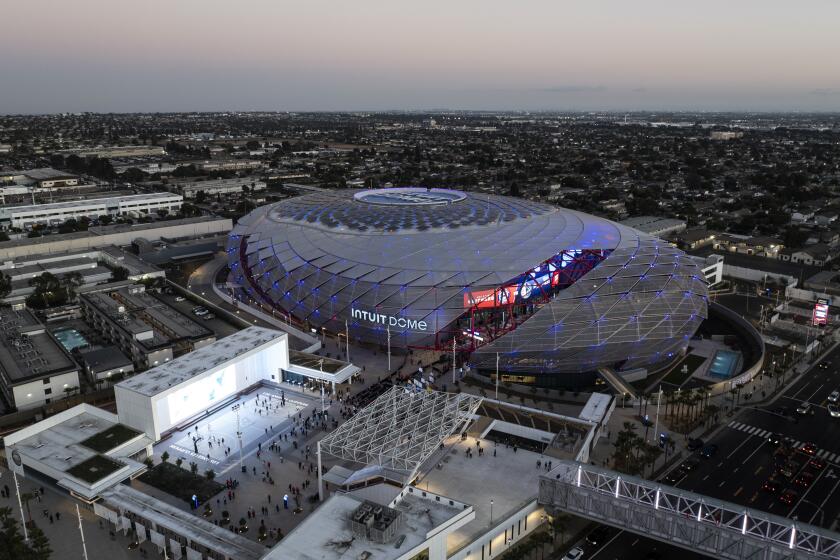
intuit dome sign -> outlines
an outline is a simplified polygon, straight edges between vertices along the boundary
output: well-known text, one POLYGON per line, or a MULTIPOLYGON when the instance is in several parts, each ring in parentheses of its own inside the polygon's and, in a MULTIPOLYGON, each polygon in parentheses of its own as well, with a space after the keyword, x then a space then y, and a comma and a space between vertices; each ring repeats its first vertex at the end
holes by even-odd
POLYGON ((352 308, 351 313, 352 318, 366 321, 371 323, 388 327, 393 327, 399 329, 406 329, 418 331, 428 331, 428 324, 426 321, 394 316, 352 308))

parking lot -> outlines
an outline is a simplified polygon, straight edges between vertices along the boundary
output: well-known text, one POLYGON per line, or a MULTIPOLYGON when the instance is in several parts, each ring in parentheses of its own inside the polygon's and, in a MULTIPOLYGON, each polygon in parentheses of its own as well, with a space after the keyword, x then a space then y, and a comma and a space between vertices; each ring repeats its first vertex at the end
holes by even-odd
POLYGON ((163 293, 156 295, 173 308, 211 329, 216 333, 217 338, 228 336, 241 329, 237 326, 230 323, 220 316, 211 313, 203 316, 198 316, 192 312, 196 307, 202 307, 202 304, 173 291, 173 293, 163 293), (207 319, 208 315, 213 316, 207 319))

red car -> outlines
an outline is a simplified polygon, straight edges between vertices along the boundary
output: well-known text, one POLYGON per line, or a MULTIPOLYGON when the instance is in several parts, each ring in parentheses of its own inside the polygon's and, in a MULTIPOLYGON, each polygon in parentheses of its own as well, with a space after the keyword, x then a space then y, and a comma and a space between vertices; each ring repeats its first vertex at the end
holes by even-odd
POLYGON ((791 505, 799 498, 799 494, 797 492, 790 490, 786 490, 778 499, 783 503, 787 505, 791 505))
POLYGON ((812 472, 806 472, 802 473, 794 479, 793 483, 802 487, 805 488, 809 487, 814 481, 815 477, 812 472))
POLYGON ((814 457, 809 461, 808 466, 809 466, 816 470, 822 470, 825 466, 825 462, 823 461, 818 458, 814 457))
POLYGON ((817 448, 815 444, 811 443, 805 443, 800 446, 800 451, 808 455, 813 455, 817 452, 817 448))

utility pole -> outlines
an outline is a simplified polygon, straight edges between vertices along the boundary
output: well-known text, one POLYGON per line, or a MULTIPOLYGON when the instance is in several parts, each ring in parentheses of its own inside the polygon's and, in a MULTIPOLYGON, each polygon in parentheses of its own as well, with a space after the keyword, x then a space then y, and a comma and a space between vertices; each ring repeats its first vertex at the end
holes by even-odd
POLYGON ((29 541, 27 526, 27 521, 24 512, 20 495, 19 485, 17 480, 16 473, 12 471, 16 492, 18 502, 20 510, 22 522, 24 537, 24 541, 27 542, 29 541))
POLYGON ((86 551, 86 547, 83 529, 81 516, 80 511, 78 504, 76 504, 76 508, 79 524, 79 528, 81 539, 83 550, 83 556, 84 560, 88 560, 88 556, 86 551))

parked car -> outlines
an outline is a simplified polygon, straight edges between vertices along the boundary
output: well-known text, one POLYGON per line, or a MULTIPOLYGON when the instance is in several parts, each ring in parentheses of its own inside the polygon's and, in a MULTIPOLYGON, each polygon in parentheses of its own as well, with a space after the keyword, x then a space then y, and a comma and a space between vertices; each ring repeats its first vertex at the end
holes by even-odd
POLYGON ((193 308, 192 313, 196 315, 196 316, 200 316, 208 314, 210 312, 206 308, 202 306, 198 306, 198 307, 193 308))
POLYGON ((840 405, 834 403, 830 403, 827 405, 827 409, 831 417, 840 417, 840 405))
POLYGON ((207 313, 202 316, 202 318, 205 320, 211 320, 215 318, 215 315, 212 313, 207 313))
POLYGON ((840 391, 836 390, 834 390, 828 397, 828 401, 831 403, 838 403, 839 400, 840 402, 840 391))
POLYGON ((186 297, 182 296, 183 295, 179 295, 174 298, 176 302, 181 302, 186 301, 186 297))

